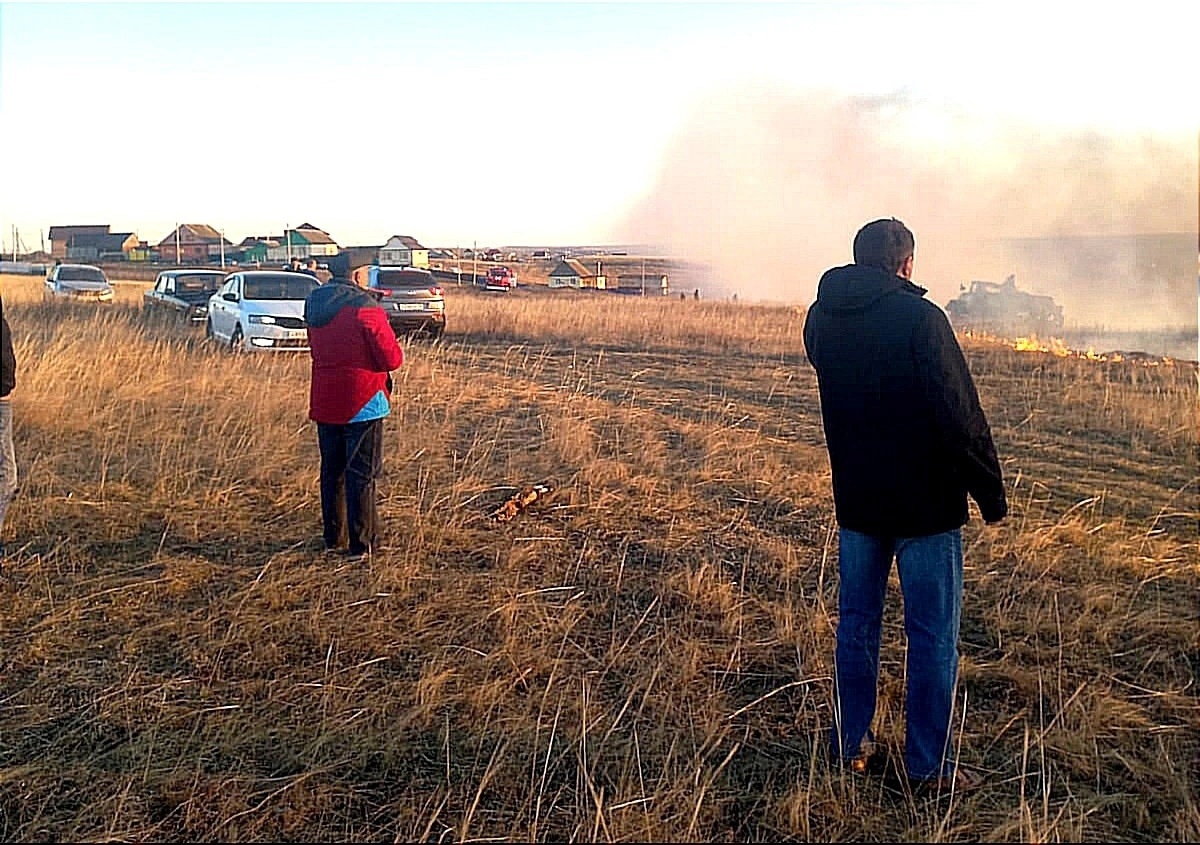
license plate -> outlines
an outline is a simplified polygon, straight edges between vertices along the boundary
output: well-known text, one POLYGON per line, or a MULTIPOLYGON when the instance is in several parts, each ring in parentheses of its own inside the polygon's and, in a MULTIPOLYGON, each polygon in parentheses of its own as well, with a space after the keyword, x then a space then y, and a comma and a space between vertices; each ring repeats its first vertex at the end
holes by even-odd
POLYGON ((304 330, 292 330, 287 333, 287 339, 307 339, 307 332, 304 330))
POLYGON ((395 303, 394 306, 397 311, 417 311, 424 310, 425 306, 423 303, 395 303))

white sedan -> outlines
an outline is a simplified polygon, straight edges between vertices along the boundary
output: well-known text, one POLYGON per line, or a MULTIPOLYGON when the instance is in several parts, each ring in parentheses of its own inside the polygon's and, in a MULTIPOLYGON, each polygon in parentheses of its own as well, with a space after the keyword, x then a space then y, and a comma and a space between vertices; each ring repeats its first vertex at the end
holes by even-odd
POLYGON ((235 350, 282 350, 305 351, 309 349, 306 325, 303 316, 306 296, 319 284, 316 279, 306 274, 283 271, 245 271, 231 274, 209 299, 206 332, 208 337, 235 350))

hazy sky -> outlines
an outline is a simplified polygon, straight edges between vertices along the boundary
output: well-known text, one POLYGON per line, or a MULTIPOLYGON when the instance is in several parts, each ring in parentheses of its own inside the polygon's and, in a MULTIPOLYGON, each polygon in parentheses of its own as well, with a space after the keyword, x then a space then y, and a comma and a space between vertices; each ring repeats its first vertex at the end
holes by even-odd
POLYGON ((156 243, 179 221, 216 225, 233 240, 311 221, 345 244, 380 243, 392 234, 412 234, 428 246, 662 242, 709 259, 751 239, 768 252, 811 246, 812 267, 846 259, 853 227, 878 216, 901 216, 927 245, 981 223, 1000 235, 1128 229, 1191 231, 1196 227, 1194 45, 1198 15, 1184 3, 896 2, 734 3, 356 3, 0 3, 0 234, 7 245, 13 225, 32 246, 51 224, 107 223, 156 243), (1104 175, 1077 221, 1063 221, 1059 202, 1080 203, 1080 184, 1059 184, 1080 170, 1104 175), (1153 213, 1128 209, 1128 191, 1153 213))

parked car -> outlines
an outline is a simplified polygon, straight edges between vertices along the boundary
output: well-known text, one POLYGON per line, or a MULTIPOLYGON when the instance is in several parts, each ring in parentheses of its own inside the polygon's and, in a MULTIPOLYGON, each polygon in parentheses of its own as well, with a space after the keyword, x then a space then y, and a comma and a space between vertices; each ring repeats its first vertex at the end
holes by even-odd
POLYGON ((173 269, 160 272, 152 288, 143 293, 143 312, 148 315, 168 316, 197 326, 204 325, 207 321, 209 299, 218 289, 227 275, 221 271, 194 269, 173 269))
POLYGON ((209 298, 206 331, 208 337, 235 350, 309 350, 307 328, 303 318, 305 298, 318 284, 317 280, 306 274, 283 271, 241 271, 228 275, 218 291, 209 298))
POLYGON ((391 328, 398 336, 402 334, 417 333, 436 339, 443 334, 446 324, 445 303, 443 289, 428 270, 417 268, 373 265, 367 268, 367 287, 379 300, 386 311, 391 328))
POLYGON ((46 302, 61 299, 80 302, 93 302, 112 305, 114 297, 113 289, 102 270, 97 266, 77 264, 59 264, 53 267, 44 284, 43 297, 46 302))

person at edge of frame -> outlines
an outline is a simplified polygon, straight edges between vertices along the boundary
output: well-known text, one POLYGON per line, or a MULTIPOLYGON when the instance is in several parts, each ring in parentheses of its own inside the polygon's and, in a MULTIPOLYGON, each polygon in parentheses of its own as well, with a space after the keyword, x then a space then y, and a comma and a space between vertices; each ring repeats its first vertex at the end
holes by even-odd
POLYGON ((18 490, 18 475, 13 436, 13 421, 11 396, 16 386, 16 363, 11 332, 0 293, 0 562, 6 556, 3 540, 3 529, 8 508, 18 490))

